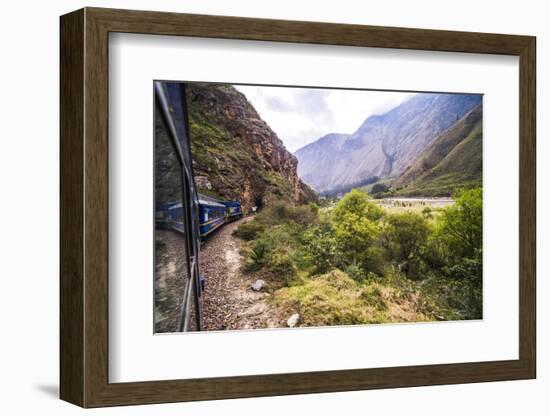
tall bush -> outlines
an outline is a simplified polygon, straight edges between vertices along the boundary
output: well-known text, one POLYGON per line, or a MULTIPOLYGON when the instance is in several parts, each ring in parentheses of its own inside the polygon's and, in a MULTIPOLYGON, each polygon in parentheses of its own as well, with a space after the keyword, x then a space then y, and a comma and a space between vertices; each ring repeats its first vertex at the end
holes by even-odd
POLYGON ((452 206, 446 208, 442 210, 440 229, 441 235, 446 241, 449 246, 450 252, 455 256, 461 258, 463 257, 474 258, 476 250, 482 249, 482 215, 483 211, 482 200, 482 188, 474 188, 472 189, 459 191, 455 196, 456 203, 452 206))
POLYGON ((367 193, 359 190, 354 189, 350 192, 337 204, 332 213, 334 237, 341 255, 340 261, 345 266, 353 263, 360 264, 364 269, 368 270, 372 265, 372 258, 373 248, 377 243, 381 231, 380 224, 380 220, 383 216, 383 210, 371 200, 367 193))
POLYGON ((386 225, 384 229, 384 237, 385 243, 392 257, 397 263, 401 265, 401 270, 409 277, 418 277, 421 270, 423 256, 430 232, 430 227, 425 217, 414 212, 406 211, 389 215, 386 220, 386 225))

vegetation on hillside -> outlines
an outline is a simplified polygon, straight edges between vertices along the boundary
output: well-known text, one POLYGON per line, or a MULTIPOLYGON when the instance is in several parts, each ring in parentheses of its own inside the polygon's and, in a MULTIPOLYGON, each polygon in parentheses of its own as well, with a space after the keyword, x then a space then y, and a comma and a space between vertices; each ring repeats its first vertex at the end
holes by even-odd
POLYGON ((267 284, 273 304, 289 315, 300 313, 300 325, 306 326, 475 319, 482 318, 482 188, 458 191, 454 196, 456 203, 449 207, 434 209, 390 211, 377 204, 365 191, 353 190, 338 202, 322 208, 315 204, 292 206, 282 203, 276 203, 266 208, 252 220, 239 226, 234 234, 245 241, 243 250, 246 260, 245 271, 262 278, 267 284))
MULTIPOLYGON (((243 180, 245 176, 243 172, 258 182, 257 187, 272 188, 263 192, 274 191, 285 199, 292 200, 293 196, 293 190, 291 184, 278 172, 270 171, 263 166, 251 147, 243 146, 243 139, 231 132, 225 124, 224 118, 217 115, 214 111, 210 112, 202 105, 190 100, 188 105, 192 155, 194 168, 196 169, 197 176, 207 178, 207 181, 197 181, 198 192, 217 198, 239 199, 244 187, 243 180)), ((228 93, 233 91, 228 89, 228 93)))
POLYGON ((482 180, 482 106, 478 106, 454 125, 439 136, 392 184, 392 195, 401 196, 450 196, 458 189, 466 187, 471 188, 481 186, 482 180))
POLYGON ((252 207, 274 200, 282 199, 292 203, 316 200, 317 196, 310 188, 301 182, 296 172, 297 160, 284 146, 280 139, 260 117, 244 96, 232 86, 220 84, 187 83, 186 89, 190 142, 195 183, 199 193, 220 199, 239 200, 246 212, 252 207))
MULTIPOLYGON (((412 166, 420 155, 443 134, 455 128, 470 111, 482 105, 482 95, 474 94, 446 94, 420 93, 414 95, 383 114, 369 115, 361 125, 351 135, 339 134, 329 134, 314 142, 308 144, 295 152, 299 162, 298 171, 300 176, 318 192, 327 195, 347 192, 353 188, 368 185, 369 178, 394 179, 399 177, 408 166, 412 166)), ((450 152, 452 146, 447 148, 443 155, 450 152)))

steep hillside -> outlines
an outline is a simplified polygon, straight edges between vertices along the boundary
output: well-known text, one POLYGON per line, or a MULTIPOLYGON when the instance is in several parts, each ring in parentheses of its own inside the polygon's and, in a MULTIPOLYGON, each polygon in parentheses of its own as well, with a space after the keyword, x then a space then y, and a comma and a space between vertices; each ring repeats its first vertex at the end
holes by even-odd
POLYGON ((385 114, 370 116, 351 136, 339 135, 331 140, 319 140, 299 150, 295 153, 299 161, 299 171, 313 188, 320 192, 326 192, 337 188, 342 189, 358 183, 367 182, 374 178, 393 178, 398 176, 414 161, 416 157, 432 143, 436 137, 456 122, 476 106, 481 104, 481 95, 449 94, 417 94, 385 114), (326 156, 320 159, 319 155, 326 156))
POLYGON ((418 157, 393 183, 393 187, 396 193, 402 195, 450 195, 457 187, 466 186, 480 185, 482 180, 482 106, 478 106, 444 132, 424 151, 418 157))
POLYGON ((316 199, 316 194, 306 185, 302 183, 297 174, 297 158, 287 151, 282 142, 264 121, 241 93, 229 85, 189 83, 186 87, 194 175, 197 188, 202 193, 220 198, 240 200, 245 211, 254 205, 261 206, 280 199, 301 203, 316 199))

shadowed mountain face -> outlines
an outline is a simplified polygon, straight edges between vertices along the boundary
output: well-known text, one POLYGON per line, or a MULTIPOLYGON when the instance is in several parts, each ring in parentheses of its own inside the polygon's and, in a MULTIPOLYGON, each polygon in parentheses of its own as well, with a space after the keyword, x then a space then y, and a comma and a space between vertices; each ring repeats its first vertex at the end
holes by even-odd
POLYGON ((456 123, 476 106, 481 105, 482 95, 442 94, 426 94, 415 95, 400 105, 384 114, 371 116, 352 135, 338 134, 330 134, 298 150, 295 154, 298 159, 298 173, 303 180, 319 192, 323 192, 355 186, 371 182, 379 178, 395 178, 404 172, 427 147, 431 145, 440 134, 456 123))
POLYGON ((346 158, 336 158, 335 155, 341 152, 342 147, 350 135, 345 134, 332 133, 322 137, 315 142, 300 149, 294 155, 298 158, 298 174, 302 180, 314 188, 319 191, 330 189, 334 182, 334 177, 336 172, 345 170, 346 158))
POLYGON ((434 142, 424 150, 408 168, 393 182, 393 186, 397 193, 404 195, 429 195, 434 196, 450 194, 456 188, 462 186, 480 186, 482 179, 482 108, 480 104, 451 127, 438 136, 434 142))

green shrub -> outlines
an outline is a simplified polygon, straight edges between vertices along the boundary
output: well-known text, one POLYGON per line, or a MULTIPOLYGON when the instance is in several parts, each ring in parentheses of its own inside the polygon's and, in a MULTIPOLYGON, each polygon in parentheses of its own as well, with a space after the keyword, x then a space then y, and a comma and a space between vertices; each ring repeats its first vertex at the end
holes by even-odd
POLYGON ((246 266, 245 270, 251 272, 263 270, 266 279, 270 279, 271 286, 274 287, 287 285, 289 281, 295 277, 298 269, 294 263, 293 256, 297 242, 294 236, 286 226, 273 226, 258 234, 249 247, 247 257, 246 266))
POLYGON ((407 299, 402 300, 399 292, 393 288, 376 283, 367 281, 363 284, 359 284, 345 273, 339 270, 333 270, 328 273, 305 281, 301 284, 281 289, 274 294, 273 301, 287 314, 300 313, 300 325, 307 326, 341 325, 352 324, 366 324, 390 322, 417 321, 426 321, 434 319, 419 311, 415 302, 407 299))
POLYGON ((480 319, 482 314, 482 260, 483 256, 482 245, 482 188, 474 188, 467 190, 461 190, 455 196, 456 204, 442 210, 442 214, 438 220, 437 236, 441 242, 440 256, 443 260, 440 265, 439 272, 442 276, 439 282, 442 288, 438 291, 447 303, 449 308, 457 313, 460 319, 480 319))
POLYGON ((255 220, 253 220, 246 223, 239 224, 241 225, 233 231, 233 235, 246 241, 248 241, 256 239, 260 233, 261 233, 265 230, 265 226, 255 220))
POLYGON ((449 248, 449 252, 456 258, 461 258, 465 257, 472 258, 475 256, 475 251, 482 249, 482 217, 483 213, 482 200, 482 188, 474 188, 472 189, 459 191, 454 197, 456 202, 455 204, 442 210, 442 215, 440 216, 439 227, 440 236, 445 240, 449 248))
POLYGON ((387 263, 386 253, 384 249, 377 244, 370 247, 366 250, 362 263, 364 271, 370 276, 381 276, 384 274, 387 263))
POLYGON ((415 278, 419 277, 422 267, 423 257, 431 230, 426 219, 421 215, 411 211, 406 211, 388 215, 386 219, 386 225, 384 229, 384 236, 385 244, 392 258, 400 265, 401 269, 408 277, 415 278))
POLYGON ((256 240, 249 255, 246 266, 247 270, 252 271, 261 269, 268 261, 271 254, 272 247, 267 241, 260 239, 256 240))
POLYGON ((482 287, 475 282, 469 279, 461 279, 457 280, 442 276, 430 276, 422 282, 420 287, 423 295, 424 308, 431 311, 438 319, 451 320, 461 320, 482 319, 482 287))
POLYGON ((449 306, 459 314, 459 319, 469 320, 474 319, 482 319, 482 288, 473 282, 466 280, 454 280, 449 285, 449 295, 448 300, 449 306))
POLYGON ((427 206, 422 209, 422 214, 425 218, 429 219, 433 218, 432 209, 432 208, 427 206))
POLYGON ((354 262, 349 265, 345 268, 344 272, 349 276, 355 281, 360 283, 364 281, 366 277, 366 276, 362 268, 358 263, 354 262))
POLYGON ((339 201, 333 200, 321 209, 315 204, 292 206, 283 200, 264 208, 254 220, 237 228, 234 235, 248 242, 243 245, 247 270, 257 272, 268 281, 272 292, 272 301, 286 313, 301 313, 300 325, 318 325, 464 319, 479 319, 482 313, 481 189, 457 193, 455 206, 435 210, 429 207, 411 210, 407 207, 394 213, 389 213, 371 199, 367 193, 356 189, 348 193, 339 201))
POLYGON ((302 205, 298 206, 289 208, 289 220, 294 222, 302 227, 306 227, 317 224, 318 218, 318 207, 310 205, 302 205))
POLYGON ((388 306, 379 285, 367 285, 361 290, 360 295, 361 299, 368 305, 373 307, 379 310, 387 310, 388 306))
POLYGON ((379 205, 371 201, 367 193, 359 190, 353 190, 340 200, 332 212, 332 232, 337 248, 336 265, 344 270, 349 266, 354 265, 362 270, 364 275, 368 273, 383 274, 386 261, 384 251, 380 246, 381 221, 384 217, 384 211, 379 205))
POLYGON ((333 235, 331 228, 329 224, 324 224, 309 231, 305 234, 306 250, 309 259, 314 269, 314 273, 324 274, 335 267, 337 252, 336 248, 337 242, 333 235))
POLYGON ((318 207, 312 204, 306 205, 293 206, 284 201, 276 201, 266 208, 259 214, 258 219, 261 223, 268 225, 283 225, 292 222, 302 227, 306 227, 315 224, 318 218, 318 207))
POLYGON ((333 212, 333 216, 336 222, 341 222, 351 215, 359 218, 364 217, 371 221, 375 222, 379 220, 383 217, 384 213, 383 209, 378 204, 374 203, 366 192, 356 189, 354 189, 345 195, 338 203, 333 212))
POLYGON ((269 259, 267 263, 266 267, 272 275, 272 280, 280 282, 281 286, 288 286, 289 283, 296 275, 297 270, 289 254, 284 252, 279 251, 272 254, 269 259))
POLYGON ((443 270, 447 276, 456 280, 470 280, 479 284, 481 284, 482 270, 482 249, 476 249, 473 258, 469 258, 465 257, 450 265, 444 267, 443 270))
POLYGON ((263 208, 257 216, 256 219, 259 222, 267 226, 271 226, 276 225, 281 223, 283 218, 286 216, 287 209, 287 204, 284 202, 276 202, 272 204, 263 208))
POLYGON ((309 202, 308 205, 309 208, 317 215, 318 215, 320 211, 320 207, 317 203, 313 202, 309 202))

